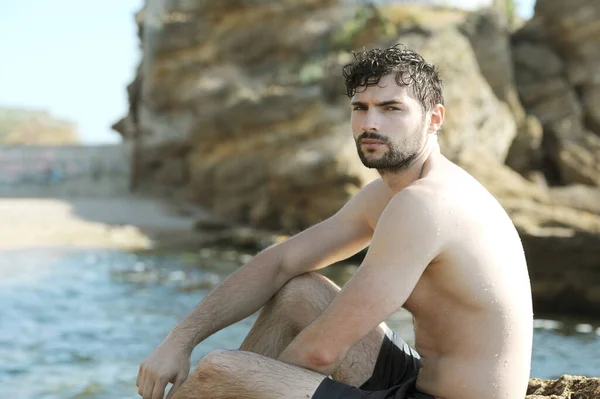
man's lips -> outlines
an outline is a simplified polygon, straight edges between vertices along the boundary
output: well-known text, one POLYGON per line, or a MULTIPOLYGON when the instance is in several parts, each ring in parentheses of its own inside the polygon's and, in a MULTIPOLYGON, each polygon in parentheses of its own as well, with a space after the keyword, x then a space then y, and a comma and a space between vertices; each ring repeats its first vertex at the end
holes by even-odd
POLYGON ((384 142, 380 140, 374 139, 362 139, 361 142, 361 144, 368 145, 373 145, 384 144, 384 142))

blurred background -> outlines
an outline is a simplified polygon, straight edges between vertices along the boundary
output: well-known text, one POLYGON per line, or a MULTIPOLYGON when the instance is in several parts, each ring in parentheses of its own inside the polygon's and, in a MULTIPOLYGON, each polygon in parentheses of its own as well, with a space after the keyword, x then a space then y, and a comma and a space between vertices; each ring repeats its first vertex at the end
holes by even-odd
MULTIPOLYGON (((135 382, 139 364, 162 340, 170 329, 224 278, 260 250, 333 214, 358 190, 379 175, 362 166, 350 135, 348 106, 340 70, 354 50, 403 43, 437 65, 444 80, 447 118, 440 140, 443 154, 470 172, 498 198, 519 230, 527 255, 534 299, 535 325, 532 377, 551 379, 566 374, 592 377, 600 375, 600 118, 600 4, 595 0, 384 1, 318 0, 120 0, 94 4, 72 0, 1 2, 0 7, 0 202, 0 381, 2 396, 27 399, 102 398, 138 398, 135 382)), ((237 348, 252 324, 253 316, 205 340, 193 353, 193 362, 214 348, 237 348)), ((326 274, 342 285, 360 263, 360 255, 325 270, 326 274)), ((401 311, 388 320, 410 343, 413 338, 410 316, 401 311)))

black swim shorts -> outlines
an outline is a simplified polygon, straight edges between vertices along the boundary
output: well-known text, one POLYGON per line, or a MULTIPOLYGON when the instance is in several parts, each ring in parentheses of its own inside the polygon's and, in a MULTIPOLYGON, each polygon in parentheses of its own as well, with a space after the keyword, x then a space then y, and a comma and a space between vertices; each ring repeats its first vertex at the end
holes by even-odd
POLYGON ((324 379, 311 399, 360 399, 364 398, 371 399, 435 399, 433 396, 419 392, 415 386, 417 377, 421 364, 419 355, 392 331, 388 329, 380 350, 373 374, 363 385, 358 388, 328 378, 324 379))

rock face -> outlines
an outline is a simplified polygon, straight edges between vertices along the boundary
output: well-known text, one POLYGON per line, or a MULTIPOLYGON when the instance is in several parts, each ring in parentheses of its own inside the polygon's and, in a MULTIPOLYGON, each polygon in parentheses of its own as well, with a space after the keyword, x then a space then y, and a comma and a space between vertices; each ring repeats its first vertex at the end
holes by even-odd
POLYGON ((600 74, 599 70, 600 60, 600 6, 593 0, 579 0, 575 2, 565 2, 558 0, 539 0, 536 4, 536 13, 534 18, 514 36, 514 53, 518 88, 525 107, 540 119, 544 127, 544 155, 548 164, 553 182, 561 184, 579 183, 600 186, 600 121, 598 111, 600 104, 600 74))
POLYGON ((290 234, 305 228, 333 214, 363 185, 378 176, 361 165, 350 131, 348 99, 343 96, 342 66, 351 60, 351 50, 378 45, 406 44, 437 65, 444 80, 447 117, 440 138, 443 153, 478 178, 504 205, 521 234, 529 262, 536 310, 594 312, 599 311, 600 221, 599 50, 598 19, 600 4, 595 0, 538 0, 535 17, 513 34, 505 17, 489 9, 474 13, 406 5, 367 6, 342 4, 342 0, 233 1, 224 5, 216 1, 194 0, 182 2, 149 2, 137 16, 144 55, 135 80, 129 87, 130 113, 114 127, 136 147, 135 185, 141 190, 190 199, 209 208, 230 223, 244 224, 290 234))
POLYGON ((351 60, 349 50, 378 41, 407 43, 437 64, 446 80, 446 101, 450 110, 440 142, 452 160, 473 149, 484 151, 494 160, 504 162, 516 132, 516 124, 508 106, 497 99, 486 81, 478 72, 478 65, 467 39, 453 26, 424 27, 418 32, 404 23, 418 14, 418 8, 391 7, 383 12, 373 7, 341 6, 339 1, 238 2, 235 6, 222 7, 219 2, 197 1, 168 3, 163 10, 146 7, 137 17, 143 27, 144 58, 137 79, 129 88, 132 109, 129 116, 116 126, 127 137, 139 136, 143 149, 138 163, 144 183, 159 184, 171 191, 181 188, 195 201, 234 221, 291 232, 308 227, 338 210, 355 191, 377 176, 374 171, 365 169, 358 159, 350 131, 348 99, 343 96, 341 67, 351 60), (479 112, 472 112, 473 104, 478 104, 479 112), (443 50, 449 47, 456 49, 452 54, 443 50))
POLYGON ((508 105, 514 117, 517 127, 517 134, 511 145, 506 161, 507 165, 524 175, 541 167, 540 152, 543 133, 541 124, 537 118, 531 115, 527 115, 520 101, 515 83, 513 67, 513 59, 510 40, 509 21, 505 14, 497 12, 493 9, 485 9, 470 15, 466 22, 461 26, 461 30, 470 41, 482 74, 489 84, 497 98, 508 105))
POLYGON ((144 24, 144 59, 135 86, 130 87, 130 96, 135 96, 135 107, 126 120, 120 123, 129 136, 139 132, 144 150, 139 161, 143 182, 160 183, 171 190, 183 187, 187 196, 229 220, 275 229, 295 230, 307 227, 339 209, 347 198, 375 176, 354 162, 355 150, 347 124, 349 112, 325 94, 326 88, 321 84, 330 64, 338 65, 337 55, 327 52, 327 39, 347 15, 336 8, 337 2, 304 0, 272 3, 240 1, 226 7, 211 1, 170 2, 165 9, 144 9, 138 17, 144 24))
POLYGON ((547 381, 536 379, 531 379, 529 383, 526 399, 595 399, 600 397, 600 378, 588 378, 565 375, 556 380, 547 381))

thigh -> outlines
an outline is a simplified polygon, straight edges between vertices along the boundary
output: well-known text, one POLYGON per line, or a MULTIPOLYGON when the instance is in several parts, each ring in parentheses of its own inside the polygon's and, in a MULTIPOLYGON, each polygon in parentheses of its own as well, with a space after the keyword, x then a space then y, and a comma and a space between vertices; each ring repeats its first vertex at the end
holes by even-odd
POLYGON ((353 386, 359 387, 371 378, 374 373, 383 348, 384 339, 388 328, 385 323, 381 323, 377 328, 372 331, 364 338, 352 347, 336 371, 332 375, 333 379, 347 384, 353 386))
POLYGON ((398 386, 413 386, 421 367, 420 355, 413 349, 397 334, 391 330, 387 329, 372 375, 365 383, 360 386, 363 390, 375 391, 387 389, 398 386))
POLYGON ((190 399, 218 397, 223 398, 274 399, 310 398, 325 377, 318 373, 278 361, 252 352, 216 350, 204 357, 198 364, 194 371, 176 392, 173 399, 190 399))
POLYGON ((359 387, 341 381, 326 379, 320 384, 312 399, 338 398, 357 399, 361 398, 376 399, 434 399, 429 395, 423 394, 416 389, 416 382, 421 365, 420 358, 416 351, 411 348, 396 334, 388 329, 385 336, 371 377, 359 387))

